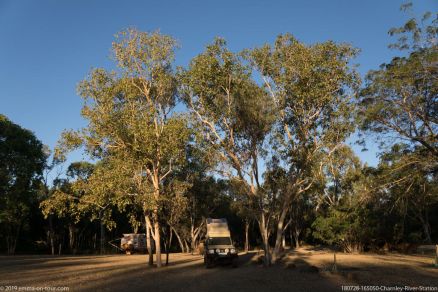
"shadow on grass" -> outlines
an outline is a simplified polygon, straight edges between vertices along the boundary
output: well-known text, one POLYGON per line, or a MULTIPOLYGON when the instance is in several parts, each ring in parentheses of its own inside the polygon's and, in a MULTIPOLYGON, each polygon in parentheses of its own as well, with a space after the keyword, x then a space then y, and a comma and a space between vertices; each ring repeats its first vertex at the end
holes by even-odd
POLYGON ((276 265, 269 268, 264 268, 258 265, 250 264, 257 253, 253 252, 239 255, 238 267, 234 269, 227 265, 219 265, 211 269, 205 269, 202 258, 186 263, 186 265, 177 264, 161 269, 134 269, 123 271, 112 276, 104 281, 95 282, 87 286, 86 289, 95 290, 104 290, 110 287, 115 290, 122 289, 133 291, 143 291, 147 290, 156 291, 268 291, 326 291, 339 290, 339 286, 325 280, 316 273, 298 273, 286 269, 282 266, 276 265))
MULTIPOLYGON (((237 269, 226 265, 208 269, 204 268, 203 257, 180 254, 171 254, 169 265, 162 268, 148 267, 147 262, 147 256, 117 256, 103 257, 97 256, 54 258, 43 257, 38 260, 32 257, 27 260, 21 257, 15 262, 9 260, 9 266, 0 265, 0 285, 35 286, 69 286, 72 291, 100 291, 105 290, 116 291, 121 290, 140 291, 252 291, 340 291, 341 285, 402 284, 411 284, 415 282, 404 281, 403 276, 398 275, 399 271, 403 271, 400 267, 380 266, 376 263, 369 262, 346 265, 342 262, 338 262, 338 273, 330 273, 330 261, 318 261, 318 266, 313 265, 312 255, 295 253, 293 258, 285 257, 283 263, 266 268, 254 261, 255 257, 260 255, 255 252, 251 252, 247 254, 240 254, 237 269), (374 281, 382 276, 386 277, 382 284, 374 281)), ((409 270, 404 271, 419 284, 436 286, 438 271, 431 273, 412 265, 409 270)))

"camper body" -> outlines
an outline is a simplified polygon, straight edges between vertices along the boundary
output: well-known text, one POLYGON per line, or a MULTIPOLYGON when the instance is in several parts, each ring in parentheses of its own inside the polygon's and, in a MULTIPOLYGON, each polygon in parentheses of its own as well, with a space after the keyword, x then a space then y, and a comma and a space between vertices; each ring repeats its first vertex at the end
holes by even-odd
POLYGON ((146 235, 144 234, 138 234, 132 233, 130 234, 123 234, 123 238, 121 238, 121 248, 126 254, 130 254, 138 252, 143 254, 146 250, 146 235))
POLYGON ((237 264, 238 255, 237 250, 234 246, 231 239, 230 232, 228 227, 227 220, 223 218, 217 219, 207 218, 207 234, 205 243, 204 254, 204 262, 207 268, 211 267, 215 264, 221 262, 230 263, 234 266, 238 265, 237 264))

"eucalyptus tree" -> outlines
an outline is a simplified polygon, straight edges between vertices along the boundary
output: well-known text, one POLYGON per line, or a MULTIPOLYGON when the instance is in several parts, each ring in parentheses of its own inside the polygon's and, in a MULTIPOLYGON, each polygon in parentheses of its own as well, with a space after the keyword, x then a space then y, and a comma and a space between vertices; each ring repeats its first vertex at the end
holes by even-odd
POLYGON ((380 192, 385 194, 380 199, 389 201, 391 208, 393 208, 404 218, 409 218, 411 222, 418 222, 423 231, 423 238, 426 243, 432 243, 432 231, 430 219, 433 208, 438 206, 438 184, 437 175, 431 175, 428 170, 423 169, 422 164, 411 162, 421 160, 427 152, 424 148, 420 146, 413 150, 406 144, 394 144, 390 151, 382 154, 379 166, 380 173, 379 178, 381 185, 379 186, 380 192))
POLYGON ((114 59, 117 63, 117 70, 109 72, 103 69, 94 69, 88 78, 80 83, 78 90, 84 101, 82 115, 88 122, 88 126, 79 131, 65 132, 62 144, 68 148, 83 146, 91 156, 98 159, 107 158, 116 159, 130 176, 131 188, 120 195, 141 197, 141 202, 148 228, 155 242, 157 267, 161 267, 160 228, 160 216, 165 180, 184 159, 186 146, 189 134, 186 121, 182 116, 173 112, 177 102, 177 85, 172 66, 176 44, 173 38, 156 32, 150 33, 129 29, 118 34, 113 46, 114 59))
POLYGON ((187 69, 180 72, 181 90, 185 102, 198 123, 198 128, 219 159, 217 171, 226 177, 240 181, 246 195, 257 200, 259 204, 257 217, 265 251, 265 264, 270 264, 270 254, 268 230, 269 217, 264 207, 263 197, 260 191, 261 185, 261 161, 266 151, 264 143, 269 133, 272 122, 272 105, 267 95, 256 83, 251 77, 251 70, 238 55, 228 50, 223 39, 217 38, 213 43, 207 46, 205 51, 192 59, 187 69))
POLYGON ((286 34, 278 36, 274 45, 265 45, 247 52, 248 58, 253 66, 260 74, 267 92, 274 102, 278 116, 275 129, 275 148, 278 152, 288 172, 288 191, 283 193, 282 200, 281 212, 276 224, 276 238, 274 252, 274 260, 278 258, 287 215, 293 199, 311 188, 321 170, 320 158, 324 155, 329 155, 336 149, 342 146, 344 141, 355 130, 354 117, 354 97, 360 83, 360 78, 351 63, 358 51, 347 44, 337 44, 331 41, 310 45, 306 45, 300 42, 291 35, 286 34))
MULTIPOLYGON (((426 151, 422 159, 408 162, 410 165, 419 164, 424 169, 431 172, 438 172, 438 80, 438 46, 437 42, 438 32, 438 15, 426 11, 421 20, 413 17, 402 27, 394 28, 389 31, 390 35, 400 35, 398 41, 390 47, 406 51, 401 57, 395 57, 387 64, 382 64, 379 69, 369 71, 366 77, 366 87, 361 91, 360 107, 362 122, 362 129, 367 132, 377 134, 377 138, 385 145, 390 146, 394 143, 409 143, 412 149, 419 146, 424 147, 426 151)), ((402 8, 410 8, 413 4, 408 4, 402 8)))
MULTIPOLYGON (((397 41, 388 47, 400 50, 401 56, 394 57, 389 63, 381 65, 379 69, 369 71, 366 77, 366 85, 361 94, 360 105, 361 127, 366 133, 374 134, 386 149, 382 157, 379 169, 382 173, 379 178, 381 185, 379 186, 381 199, 389 202, 391 209, 395 209, 401 218, 399 238, 402 238, 405 228, 405 218, 411 218, 410 222, 420 222, 423 230, 425 240, 431 242, 431 236, 429 218, 429 213, 437 198, 434 182, 438 173, 438 85, 437 81, 438 47, 437 41, 438 31, 438 14, 427 12, 420 18, 412 17, 401 27, 393 28, 388 32, 392 36, 398 36, 397 41)), ((402 6, 402 10, 411 10, 412 2, 402 6)))

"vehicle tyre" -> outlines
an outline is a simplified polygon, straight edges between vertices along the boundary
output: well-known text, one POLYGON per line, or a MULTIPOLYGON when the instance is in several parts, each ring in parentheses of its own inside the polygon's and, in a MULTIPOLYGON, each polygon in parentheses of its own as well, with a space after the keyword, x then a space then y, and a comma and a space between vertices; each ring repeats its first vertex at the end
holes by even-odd
POLYGON ((239 259, 235 258, 231 260, 231 264, 232 268, 237 268, 238 266, 238 260, 239 259))
POLYGON ((207 257, 204 257, 204 263, 206 268, 208 269, 212 267, 213 265, 212 260, 207 257))

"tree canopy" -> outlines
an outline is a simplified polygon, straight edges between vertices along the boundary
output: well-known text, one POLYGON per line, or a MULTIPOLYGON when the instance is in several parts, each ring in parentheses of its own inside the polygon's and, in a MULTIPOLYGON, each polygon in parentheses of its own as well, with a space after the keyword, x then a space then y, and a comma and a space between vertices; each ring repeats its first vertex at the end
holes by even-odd
POLYGON ((31 211, 33 211, 32 206, 38 201, 37 192, 40 186, 40 181, 46 161, 47 155, 42 144, 31 131, 24 129, 11 121, 5 115, 0 115, 0 223, 1 237, 6 241, 8 254, 14 254, 17 242, 21 229, 26 228, 31 211))

